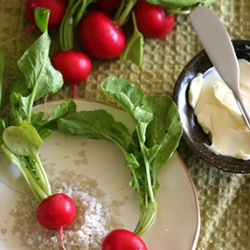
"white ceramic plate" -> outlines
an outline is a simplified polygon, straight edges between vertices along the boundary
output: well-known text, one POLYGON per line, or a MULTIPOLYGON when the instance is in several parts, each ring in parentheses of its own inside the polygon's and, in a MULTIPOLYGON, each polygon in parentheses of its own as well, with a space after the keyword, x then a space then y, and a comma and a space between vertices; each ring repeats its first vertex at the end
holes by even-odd
MULTIPOLYGON (((103 140, 91 140, 86 138, 80 137, 67 136, 56 131, 53 135, 45 140, 40 152, 42 158, 46 158, 51 164, 54 164, 56 170, 71 168, 77 173, 82 173, 98 181, 99 186, 111 197, 115 199, 121 199, 125 197, 129 197, 128 201, 125 206, 121 207, 122 211, 121 219, 127 229, 133 230, 139 212, 137 196, 133 189, 128 186, 130 179, 130 170, 124 166, 124 157, 116 145, 103 140), (85 151, 83 155, 79 154, 81 150, 85 151)), ((158 216, 153 228, 143 236, 149 250, 155 249, 160 250, 170 249, 173 250, 195 250, 200 228, 200 218, 198 200, 194 184, 186 168, 176 152, 168 163, 160 171, 160 188, 157 194, 158 208, 158 216)), ((9 213, 13 209, 18 198, 23 189, 24 183, 19 171, 15 166, 8 166, 5 160, 0 158, 0 195, 1 199, 0 206, 0 250, 28 250, 28 248, 20 245, 19 240, 13 235, 11 230, 15 219, 9 213)), ((123 111, 99 103, 77 100, 77 104, 78 110, 85 110, 104 109, 111 113, 115 119, 124 122, 132 131, 133 127, 133 123, 123 111)), ((40 105, 35 108, 36 111, 41 110, 51 113, 59 103, 54 102, 46 105, 40 105)))

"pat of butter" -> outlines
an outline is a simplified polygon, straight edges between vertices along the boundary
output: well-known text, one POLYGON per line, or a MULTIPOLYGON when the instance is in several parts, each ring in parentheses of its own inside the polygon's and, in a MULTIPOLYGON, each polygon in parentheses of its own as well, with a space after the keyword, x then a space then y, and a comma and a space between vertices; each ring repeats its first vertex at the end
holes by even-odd
POLYGON ((234 97, 233 93, 224 82, 215 82, 213 85, 214 93, 215 97, 221 104, 225 106, 226 110, 227 109, 233 113, 233 112, 239 115, 242 115, 236 102, 234 97))
POLYGON ((204 75, 200 74, 198 76, 193 79, 189 89, 188 95, 188 99, 189 103, 193 108, 195 107, 197 102, 199 98, 202 87, 203 81, 203 76, 204 75))
MULTIPOLYGON (((234 157, 239 159, 248 160, 250 159, 250 132, 246 125, 232 92, 221 78, 215 68, 211 68, 203 75, 200 74, 191 81, 188 94, 188 99, 189 103, 193 108, 198 121, 205 133, 209 134, 211 141, 210 150, 216 154, 219 154, 234 157)), ((242 96, 248 107, 250 108, 250 63, 244 59, 239 59, 240 76, 240 88, 242 96)))

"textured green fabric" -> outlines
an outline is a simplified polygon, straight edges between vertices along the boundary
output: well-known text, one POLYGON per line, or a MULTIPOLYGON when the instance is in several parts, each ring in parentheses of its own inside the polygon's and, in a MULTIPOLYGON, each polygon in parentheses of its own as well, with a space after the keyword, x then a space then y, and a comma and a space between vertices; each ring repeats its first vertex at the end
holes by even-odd
MULTIPOLYGON (((204 250, 250 249, 250 175, 231 174, 222 171, 206 163, 193 154, 182 141, 179 151, 191 174, 195 183, 199 199, 201 215, 201 230, 197 249, 204 250)), ((166 38, 158 40, 145 40, 143 66, 139 68, 129 62, 122 62, 118 60, 105 61, 101 60, 94 60, 92 73, 85 83, 79 84, 77 94, 79 98, 85 98, 113 104, 111 100, 107 101, 99 86, 101 81, 107 76, 112 75, 125 78, 138 85, 148 94, 172 95, 173 87, 178 76, 185 65, 202 47, 192 29, 187 16, 177 16, 176 23, 174 29, 166 38)), ((39 36, 39 32, 35 31, 17 40, 11 41, 6 44, 1 45, 6 41, 24 32, 30 25, 26 18, 24 0, 0 0, 0 49, 6 53, 6 68, 8 69, 5 73, 5 90, 7 94, 10 81, 19 75, 16 65, 17 60, 28 46, 39 36)), ((218 0, 212 7, 221 18, 227 29, 232 39, 250 39, 250 0, 218 0)), ((66 85, 57 95, 48 97, 50 99, 61 99, 71 96, 71 87, 66 85)), ((58 33, 54 32, 51 36, 53 41, 51 50, 52 54, 59 49, 58 40, 58 33)))

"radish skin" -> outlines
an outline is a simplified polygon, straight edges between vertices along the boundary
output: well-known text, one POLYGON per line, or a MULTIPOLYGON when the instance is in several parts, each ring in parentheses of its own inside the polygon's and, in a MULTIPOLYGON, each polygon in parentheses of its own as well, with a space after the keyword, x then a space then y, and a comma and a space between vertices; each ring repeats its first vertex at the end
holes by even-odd
POLYGON ((44 227, 51 230, 59 230, 62 228, 66 228, 73 222, 75 215, 76 211, 76 207, 73 200, 68 196, 66 194, 60 193, 58 194, 54 194, 50 196, 49 196, 41 202, 37 209, 37 218, 40 224, 44 227))
POLYGON ((62 73, 65 85, 66 84, 71 84, 73 88, 72 92, 73 98, 76 98, 76 89, 78 84, 86 79, 89 75, 91 71, 92 67, 92 63, 89 57, 84 53, 80 51, 71 50, 69 51, 61 51, 55 54, 51 59, 52 64, 54 68, 58 70, 62 73))
POLYGON ((132 232, 128 230, 124 229, 117 229, 112 231, 104 238, 104 239, 102 243, 102 250, 147 250, 147 248, 145 244, 141 238, 139 236, 132 232))
POLYGON ((159 5, 152 4, 148 2, 145 0, 138 0, 138 1, 134 7, 134 11, 136 19, 138 29, 143 35, 144 36, 148 38, 157 39, 165 37, 173 28, 175 21, 175 16, 173 15, 167 15, 164 11, 163 7, 159 5))
POLYGON ((68 4, 67 0, 27 0, 26 5, 26 13, 29 20, 32 24, 32 25, 36 27, 34 15, 35 8, 38 7, 45 8, 50 10, 50 13, 48 25, 48 29, 51 30, 59 29, 61 23, 64 16, 65 15, 68 4))
POLYGON ((94 5, 94 7, 95 9, 103 11, 111 15, 117 14, 116 13, 118 10, 122 2, 122 0, 98 0, 94 5))
POLYGON ((126 44, 126 39, 123 31, 117 26, 115 24, 111 19, 108 14, 101 11, 92 11, 85 16, 82 20, 80 24, 79 31, 80 40, 83 47, 89 55, 97 58, 104 59, 112 59, 118 57, 122 53, 125 48, 126 44))

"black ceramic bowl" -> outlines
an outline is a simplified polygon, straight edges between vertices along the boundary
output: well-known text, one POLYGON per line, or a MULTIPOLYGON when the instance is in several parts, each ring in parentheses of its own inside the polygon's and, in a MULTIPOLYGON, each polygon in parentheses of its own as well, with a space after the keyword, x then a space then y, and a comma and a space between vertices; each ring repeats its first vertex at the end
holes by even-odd
MULTIPOLYGON (((221 169, 225 171, 237 173, 250 173, 250 160, 246 161, 225 156, 215 154, 210 151, 207 146, 211 144, 208 135, 204 133, 201 127, 198 123, 196 118, 194 114, 193 108, 189 105, 188 100, 188 92, 190 81, 199 73, 205 73, 209 68, 213 66, 207 55, 204 50, 199 53, 185 66, 183 70, 179 76, 175 85, 173 94, 173 98, 178 107, 183 125, 183 138, 192 151, 204 160, 221 169)), ((236 40, 232 42, 238 59, 243 58, 250 62, 250 40, 236 40)))

